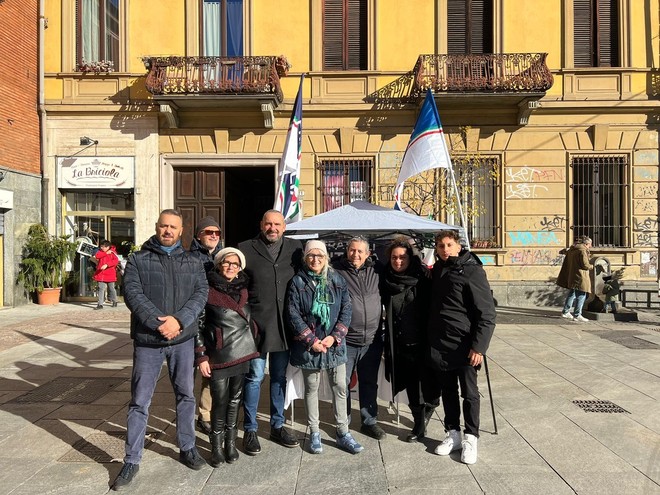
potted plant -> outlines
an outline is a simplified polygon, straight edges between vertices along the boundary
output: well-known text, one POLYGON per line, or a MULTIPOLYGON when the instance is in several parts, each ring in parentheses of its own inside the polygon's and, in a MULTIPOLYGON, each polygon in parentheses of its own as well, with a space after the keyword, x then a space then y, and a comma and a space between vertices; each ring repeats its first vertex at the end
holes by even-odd
POLYGON ((70 236, 51 236, 42 224, 35 224, 29 227, 26 243, 23 248, 22 258, 17 279, 28 293, 36 292, 39 304, 55 304, 59 302, 61 289, 68 275, 64 265, 76 251, 76 244, 68 240, 70 236))

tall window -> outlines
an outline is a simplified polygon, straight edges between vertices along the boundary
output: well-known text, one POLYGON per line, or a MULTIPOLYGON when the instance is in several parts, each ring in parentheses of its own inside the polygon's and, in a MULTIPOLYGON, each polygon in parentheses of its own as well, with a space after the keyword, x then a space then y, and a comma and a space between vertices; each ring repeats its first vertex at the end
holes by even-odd
POLYGON ((618 5, 618 0, 574 0, 574 67, 619 67, 618 5))
POLYGON ((84 62, 110 61, 114 63, 115 68, 118 68, 119 58, 119 0, 77 0, 76 5, 77 33, 77 62, 79 66, 84 62))
POLYGON ((350 160, 338 159, 320 160, 317 167, 321 174, 320 188, 323 211, 329 211, 357 200, 370 201, 372 197, 372 181, 373 159, 354 159, 350 160))
POLYGON ((447 21, 448 45, 448 54, 458 55, 467 54, 484 54, 493 52, 493 13, 492 0, 448 0, 447 7, 448 17, 447 21))
POLYGON ((367 70, 367 0, 323 0, 323 69, 331 71, 348 70, 367 70))
POLYGON ((603 247, 626 247, 629 243, 626 238, 627 199, 626 190, 626 173, 628 162, 627 156, 592 156, 572 157, 571 166, 573 170, 573 203, 572 234, 574 238, 583 235, 587 235, 592 238, 594 246, 603 247))
POLYGON ((498 180, 500 167, 498 157, 480 157, 475 158, 467 157, 453 157, 453 163, 454 173, 460 194, 462 206, 466 219, 467 225, 466 229, 470 240, 475 242, 475 247, 491 247, 500 245, 499 236, 499 222, 497 217, 499 200, 499 189, 498 180))
POLYGON ((220 56, 237 57, 243 55, 243 0, 202 0, 201 7, 201 44, 202 48, 201 53, 206 56, 220 56))

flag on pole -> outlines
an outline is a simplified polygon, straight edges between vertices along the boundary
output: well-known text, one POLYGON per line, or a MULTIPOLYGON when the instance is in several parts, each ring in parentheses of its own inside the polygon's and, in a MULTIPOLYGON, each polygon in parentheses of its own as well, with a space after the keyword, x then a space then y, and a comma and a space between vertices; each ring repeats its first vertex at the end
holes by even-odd
POLYGON ((427 93, 404 155, 401 165, 400 171, 395 190, 395 209, 401 209, 404 181, 426 170, 437 168, 446 168, 451 169, 451 160, 445 140, 442 126, 432 92, 428 88, 427 93))
POLYGON ((302 219, 302 210, 299 195, 299 183, 301 159, 302 137, 302 88, 304 75, 301 75, 300 84, 296 98, 290 122, 279 171, 279 183, 274 208, 282 213, 286 222, 294 222, 302 219))

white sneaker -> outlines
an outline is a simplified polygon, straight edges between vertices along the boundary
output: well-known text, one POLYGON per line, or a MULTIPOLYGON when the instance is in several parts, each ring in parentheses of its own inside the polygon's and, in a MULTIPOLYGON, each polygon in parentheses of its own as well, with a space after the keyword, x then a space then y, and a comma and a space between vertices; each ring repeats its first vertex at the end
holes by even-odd
POLYGON ((579 315, 574 317, 574 320, 578 322, 589 322, 590 320, 586 318, 581 315, 579 315))
POLYGON ((470 434, 466 434, 462 443, 461 462, 468 464, 475 464, 477 460, 477 448, 478 438, 475 436, 470 434))
POLYGON ((574 318, 572 314, 570 313, 563 313, 562 311, 561 317, 570 320, 574 320, 574 318))
POLYGON ((461 432, 456 430, 451 430, 446 432, 446 436, 444 440, 435 448, 435 454, 443 456, 449 455, 452 452, 461 449, 461 432))

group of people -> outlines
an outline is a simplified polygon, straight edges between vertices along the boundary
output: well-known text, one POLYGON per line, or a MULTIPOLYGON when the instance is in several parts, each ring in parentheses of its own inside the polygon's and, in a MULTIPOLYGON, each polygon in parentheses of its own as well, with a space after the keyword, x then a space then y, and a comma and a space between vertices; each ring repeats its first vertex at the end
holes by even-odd
POLYGON ((342 258, 331 261, 325 243, 316 239, 305 243, 284 236, 286 225, 280 212, 271 209, 263 215, 258 236, 235 247, 222 247, 220 226, 211 216, 200 220, 189 252, 180 244, 184 221, 178 210, 162 210, 153 236, 127 260, 124 277, 124 299, 131 313, 131 336, 134 340, 133 363, 124 464, 112 487, 117 491, 131 483, 140 466, 150 404, 164 360, 176 397, 176 430, 181 462, 192 469, 201 469, 206 463, 195 447, 194 367, 202 378, 197 425, 209 435, 212 467, 234 462, 240 457, 236 445, 240 409, 243 404, 243 451, 250 456, 262 452, 257 431, 257 409, 267 361, 270 380, 270 439, 285 447, 299 447, 299 439, 283 426, 288 365, 301 369, 305 387, 304 399, 309 429, 308 452, 323 453, 319 413, 319 389, 321 373, 326 373, 332 394, 337 446, 355 455, 364 449, 350 433, 351 412, 350 387, 354 374, 359 384, 360 432, 381 441, 387 434, 378 424, 378 376, 384 351, 386 372, 394 393, 406 390, 414 424, 406 439, 410 443, 425 437, 427 423, 442 398, 446 435, 434 452, 443 456, 460 449, 463 463, 476 463, 479 432, 479 399, 477 376, 495 327, 494 301, 481 262, 474 254, 462 248, 456 230, 441 231, 436 235, 436 262, 431 272, 423 266, 408 238, 395 239, 388 247, 384 263, 373 262, 368 241, 360 237, 351 239, 342 258), (461 434, 461 396, 464 428, 461 434))

